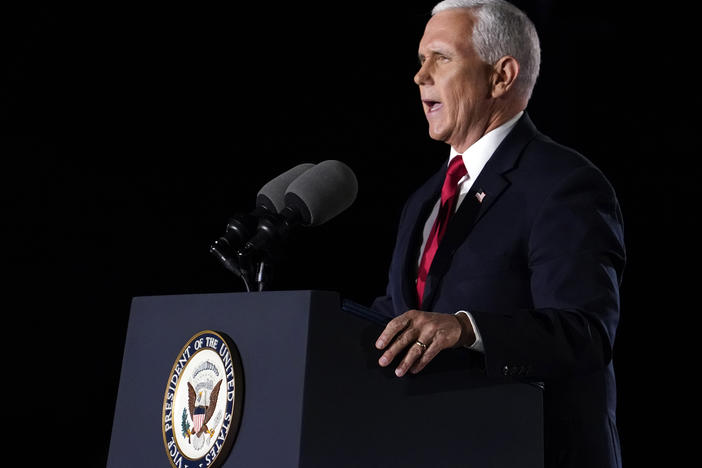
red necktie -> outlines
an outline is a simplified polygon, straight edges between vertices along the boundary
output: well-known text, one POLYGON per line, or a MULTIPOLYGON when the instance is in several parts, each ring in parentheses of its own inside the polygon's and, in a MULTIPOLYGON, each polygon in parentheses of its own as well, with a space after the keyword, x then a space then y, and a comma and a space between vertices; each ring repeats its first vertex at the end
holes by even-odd
POLYGON ((423 295, 427 277, 432 261, 438 248, 439 244, 445 233, 450 219, 454 211, 458 198, 458 181, 467 174, 461 155, 457 155, 451 161, 444 182, 441 193, 441 203, 439 211, 426 243, 419 267, 417 281, 418 305, 421 309, 423 295))

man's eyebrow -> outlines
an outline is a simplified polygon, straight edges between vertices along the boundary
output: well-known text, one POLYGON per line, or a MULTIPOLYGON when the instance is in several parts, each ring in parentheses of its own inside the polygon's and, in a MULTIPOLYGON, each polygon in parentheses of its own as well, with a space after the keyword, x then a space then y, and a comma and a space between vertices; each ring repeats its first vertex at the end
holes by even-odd
MULTIPOLYGON (((444 49, 440 48, 437 47, 428 51, 428 55, 433 56, 440 55, 450 57, 451 55, 449 52, 444 49)), ((426 55, 420 52, 419 54, 418 52, 418 58, 420 62, 426 58, 426 55)))

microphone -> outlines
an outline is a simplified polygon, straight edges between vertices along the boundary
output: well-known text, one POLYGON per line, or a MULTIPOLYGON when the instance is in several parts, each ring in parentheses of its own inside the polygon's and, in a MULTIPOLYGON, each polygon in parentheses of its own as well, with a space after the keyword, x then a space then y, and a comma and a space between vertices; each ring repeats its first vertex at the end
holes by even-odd
POLYGON ((296 166, 279 175, 262 186, 257 194, 255 209, 248 214, 236 214, 228 222, 225 234, 212 243, 210 251, 220 262, 226 268, 238 276, 242 276, 239 266, 233 259, 236 251, 256 232, 259 218, 276 214, 285 207, 285 193, 290 183, 312 168, 315 164, 305 163, 296 166))
POLYGON ((325 223, 350 207, 356 199, 358 188, 357 178, 352 170, 343 162, 335 160, 327 160, 316 165, 313 169, 302 174, 289 185, 284 195, 285 207, 300 214, 303 226, 316 226, 325 223))
POLYGON ((357 195, 358 189, 357 179, 353 171, 343 162, 336 160, 328 160, 320 163, 303 173, 288 185, 284 195, 284 207, 276 217, 262 217, 259 221, 256 234, 245 243, 239 255, 246 255, 254 251, 269 250, 273 244, 285 238, 292 229, 298 226, 317 226, 325 223, 338 215, 352 205, 357 195))
POLYGON ((261 207, 272 213, 278 213, 284 209, 285 205, 284 196, 290 184, 306 172, 315 166, 313 163, 302 163, 281 174, 264 185, 257 194, 256 201, 257 207, 261 207))

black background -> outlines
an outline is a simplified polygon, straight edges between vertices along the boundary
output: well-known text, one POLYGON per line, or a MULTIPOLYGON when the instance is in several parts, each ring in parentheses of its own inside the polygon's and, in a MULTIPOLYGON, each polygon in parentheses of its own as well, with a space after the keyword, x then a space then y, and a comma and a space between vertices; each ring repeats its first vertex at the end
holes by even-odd
MULTIPOLYGON (((404 199, 448 156, 447 146, 429 140, 413 76, 417 69, 416 48, 433 2, 375 4, 370 2, 285 4, 268 3, 258 6, 35 6, 3 15, 10 24, 2 87, 2 176, 6 269, 6 330, 22 330, 14 347, 42 375, 34 403, 50 428, 52 443, 79 450, 86 466, 105 465, 131 297, 142 295, 240 291, 244 288, 207 254, 209 243, 221 234, 230 215, 252 209, 256 192, 265 182, 298 163, 338 159, 350 164, 359 179, 359 197, 350 209, 326 225, 305 231, 294 240, 295 249, 278 271, 278 289, 330 289, 364 303, 383 292, 397 221, 404 199)), ((619 422, 625 465, 680 458, 684 444, 669 416, 686 416, 684 379, 689 375, 680 359, 690 353, 679 319, 695 313, 684 297, 696 275, 680 271, 691 255, 694 211, 684 206, 693 199, 696 153, 684 140, 696 131, 692 118, 700 100, 691 59, 682 50, 685 12, 649 11, 635 4, 595 9, 591 2, 518 1, 539 29, 542 48, 542 71, 528 110, 540 131, 588 156, 613 183, 623 208, 629 260, 622 288, 622 316, 614 353, 619 389, 619 422)), ((47 449, 32 455, 54 457, 58 453, 47 449)))

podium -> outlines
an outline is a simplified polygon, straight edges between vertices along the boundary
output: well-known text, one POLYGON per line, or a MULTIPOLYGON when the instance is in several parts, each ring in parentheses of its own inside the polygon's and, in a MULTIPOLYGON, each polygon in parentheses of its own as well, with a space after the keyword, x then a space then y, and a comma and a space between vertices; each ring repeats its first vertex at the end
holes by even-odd
POLYGON ((240 352, 245 384, 240 428, 223 467, 456 467, 543 468, 543 407, 540 387, 513 380, 489 380, 475 363, 482 357, 466 349, 442 351, 420 374, 396 378, 393 365, 381 369, 376 363, 381 353, 372 346, 383 326, 343 310, 337 293, 318 291, 286 291, 135 297, 132 303, 108 458, 107 467, 170 467, 161 427, 164 393, 174 361, 186 341, 201 330, 214 330, 231 338, 240 352))

